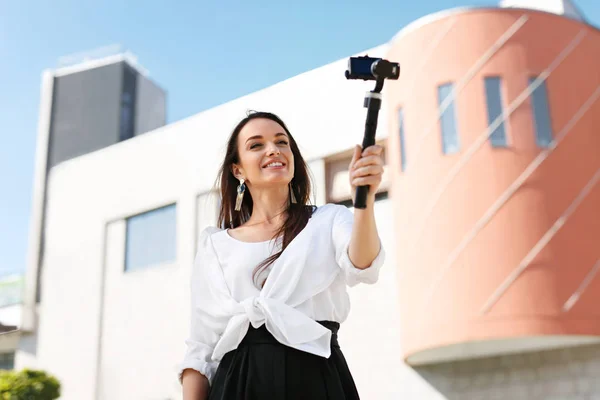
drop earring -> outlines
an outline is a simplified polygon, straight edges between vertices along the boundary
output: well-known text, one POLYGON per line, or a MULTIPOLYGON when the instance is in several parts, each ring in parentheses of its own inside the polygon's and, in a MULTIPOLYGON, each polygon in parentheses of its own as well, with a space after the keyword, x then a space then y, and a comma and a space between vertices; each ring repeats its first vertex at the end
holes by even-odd
POLYGON ((290 200, 292 204, 296 204, 297 202, 293 189, 291 182, 290 182, 289 186, 290 196, 290 200))
POLYGON ((240 183, 237 188, 237 194, 235 206, 235 211, 240 211, 246 187, 244 178, 240 178, 240 183))

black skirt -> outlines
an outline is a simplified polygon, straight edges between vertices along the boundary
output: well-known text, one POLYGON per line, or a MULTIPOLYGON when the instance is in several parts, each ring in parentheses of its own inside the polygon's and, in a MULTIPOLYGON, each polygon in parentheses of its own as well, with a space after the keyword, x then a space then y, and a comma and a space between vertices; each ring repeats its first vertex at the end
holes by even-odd
POLYGON ((355 384, 337 340, 337 333, 340 325, 336 322, 326 321, 317 321, 332 331, 331 355, 328 359, 292 348, 279 343, 268 331, 264 325, 256 329, 251 326, 238 348, 225 354, 218 367, 209 392, 209 400, 346 400, 360 399, 355 384))

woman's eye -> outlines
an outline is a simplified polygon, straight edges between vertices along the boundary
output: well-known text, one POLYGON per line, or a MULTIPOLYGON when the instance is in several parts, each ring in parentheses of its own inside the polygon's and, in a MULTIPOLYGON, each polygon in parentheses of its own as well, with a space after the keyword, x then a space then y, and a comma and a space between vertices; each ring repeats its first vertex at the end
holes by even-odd
MULTIPOLYGON (((258 148, 262 146, 262 143, 254 143, 249 146, 249 149, 253 149, 258 148)), ((284 146, 288 145, 288 141, 284 140, 281 140, 276 143, 279 145, 284 145, 284 146)))

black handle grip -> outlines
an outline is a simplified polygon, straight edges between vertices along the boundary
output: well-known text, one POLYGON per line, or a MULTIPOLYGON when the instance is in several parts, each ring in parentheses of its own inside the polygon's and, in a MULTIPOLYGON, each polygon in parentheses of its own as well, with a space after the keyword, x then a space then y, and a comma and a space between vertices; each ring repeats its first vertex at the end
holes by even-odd
POLYGON ((358 186, 356 189, 356 193, 355 198, 354 207, 358 209, 365 209, 366 207, 366 200, 369 188, 369 186, 358 186))
MULTIPOLYGON (((378 98, 370 98, 366 99, 367 111, 367 116, 365 124, 365 129, 362 146, 363 152, 366 148, 375 144, 375 138, 377 126, 379 108, 382 101, 378 98)), ((354 208, 365 209, 367 205, 366 201, 369 189, 368 185, 363 186, 358 186, 355 193, 354 208)))

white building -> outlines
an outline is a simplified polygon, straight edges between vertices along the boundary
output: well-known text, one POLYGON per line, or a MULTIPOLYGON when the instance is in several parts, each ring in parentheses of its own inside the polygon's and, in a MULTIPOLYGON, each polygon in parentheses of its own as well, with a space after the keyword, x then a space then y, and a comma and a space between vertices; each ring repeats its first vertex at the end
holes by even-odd
MULTIPOLYGON (((63 383, 65 399, 176 399, 181 395, 175 369, 182 358, 188 329, 188 281, 198 233, 215 219, 216 209, 212 190, 226 141, 235 124, 250 109, 271 111, 280 115, 296 138, 313 175, 315 205, 325 204, 326 194, 326 163, 329 157, 347 151, 362 140, 366 110, 363 106, 364 93, 373 87, 373 82, 347 81, 344 74, 348 61, 344 59, 183 120, 105 148, 63 162, 51 168, 48 180, 44 254, 41 280, 42 294, 37 310, 39 318, 36 327, 23 337, 23 343, 37 341, 34 352, 24 347, 17 355, 17 368, 28 366, 43 368, 56 375, 63 383), (135 244, 150 239, 154 246, 143 253, 135 244)), ((392 393, 397 384, 390 384, 389 373, 399 365, 392 338, 397 335, 394 289, 394 267, 385 267, 378 286, 353 288, 354 312, 340 332, 340 339, 362 392, 366 398, 392 393), (373 350, 372 342, 387 344, 373 350)), ((386 199, 384 195, 377 205, 383 240, 391 236, 386 199)), ((337 200, 345 200, 351 195, 342 171, 331 178, 337 200)), ((386 117, 383 109, 380 114, 379 139, 386 133, 386 117)), ((388 243, 388 265, 393 265, 393 246, 388 243)), ((87 70, 106 63, 101 60, 79 68, 87 70)), ((383 53, 383 47, 367 50, 372 57, 383 53)))
MULTIPOLYGON (((213 186, 229 133, 249 109, 275 112, 284 120, 295 137, 314 177, 314 204, 348 201, 350 194, 345 173, 351 148, 362 141, 366 111, 363 105, 364 92, 372 89, 374 83, 345 80, 346 58, 166 126, 160 126, 163 97, 157 96, 145 120, 136 116, 145 129, 101 144, 98 149, 85 149, 81 155, 71 154, 47 171, 51 142, 52 98, 54 77, 123 63, 144 75, 128 57, 110 57, 46 73, 42 89, 31 242, 21 339, 16 358, 16 368, 31 367, 46 369, 63 383, 63 399, 158 400, 182 398, 176 368, 184 353, 184 340, 188 334, 189 277, 199 232, 216 218, 216 200, 213 186)), ((459 389, 467 392, 464 375, 443 375, 454 364, 450 363, 440 370, 423 371, 409 366, 403 361, 397 282, 396 246, 391 203, 387 196, 388 171, 376 207, 378 226, 388 256, 377 285, 363 285, 350 289, 353 310, 340 331, 340 342, 363 399, 445 399, 459 389)), ((523 385, 502 375, 496 380, 497 369, 491 368, 468 375, 481 377, 479 389, 509 388, 523 385)), ((378 139, 386 141, 390 119, 383 105, 379 116, 378 139)), ((517 365, 517 358, 485 358, 485 363, 517 365)), ((385 57, 387 44, 359 53, 385 57)), ((566 373, 568 366, 551 360, 546 361, 566 373)), ((411 29, 433 22, 437 17, 414 23, 411 29)), ((460 363, 476 370, 479 363, 467 360, 460 363)), ((513 398, 505 392, 497 391, 501 398, 513 398)), ((583 384, 593 385, 593 379, 582 380, 583 384)), ((589 386, 586 393, 600 393, 589 386)))

